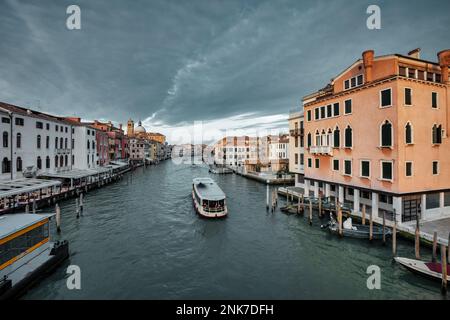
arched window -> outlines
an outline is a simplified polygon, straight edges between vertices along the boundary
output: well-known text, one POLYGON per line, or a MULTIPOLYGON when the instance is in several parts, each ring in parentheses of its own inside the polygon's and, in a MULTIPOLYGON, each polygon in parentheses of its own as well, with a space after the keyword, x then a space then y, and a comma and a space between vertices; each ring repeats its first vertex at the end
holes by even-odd
POLYGON ((88 139, 87 144, 87 149, 90 149, 90 142, 88 139))
POLYGON ((326 145, 327 141, 326 138, 326 134, 325 130, 322 130, 321 135, 321 145, 326 145))
POLYGON ((50 158, 48 155, 46 158, 46 168, 49 169, 50 167, 50 158))
POLYGON ((308 133, 307 138, 307 146, 308 148, 311 147, 312 143, 312 137, 311 133, 308 133))
POLYGON ((60 141, 60 149, 63 149, 63 139, 61 136, 60 141))
POLYGON ((333 147, 335 148, 339 148, 340 146, 340 131, 338 126, 337 126, 334 131, 333 136, 333 147))
POLYGON ((46 136, 46 146, 47 150, 49 147, 50 141, 49 143, 50 137, 48 136, 46 136))
POLYGON ((58 149, 58 137, 55 137, 55 149, 58 149))
POLYGON ((8 132, 4 131, 3 134, 3 147, 7 148, 8 146, 8 132))
POLYGON ((3 157, 2 166, 2 173, 10 173, 11 171, 11 164, 7 157, 5 157, 4 159, 3 157))
POLYGON ((17 148, 21 148, 21 133, 17 133, 16 138, 16 146, 17 148))
POLYGON ((22 161, 21 157, 17 157, 16 162, 16 170, 17 172, 21 172, 22 170, 22 161))
POLYGON ((55 159, 54 163, 55 161, 55 168, 59 167, 58 166, 58 156, 55 156, 54 161, 55 159))
POLYGON ((435 124, 432 129, 432 143, 435 144, 441 144, 442 142, 442 125, 439 125, 439 126, 435 124))
POLYGON ((96 142, 92 141, 92 149, 95 149, 95 143, 96 142))
POLYGON ((346 126, 348 127, 345 130, 345 147, 348 148, 352 148, 353 144, 352 133, 352 128, 350 126, 346 126))
POLYGON ((392 133, 392 124, 387 120, 382 124, 381 129, 381 147, 392 147, 393 143, 392 138, 393 134, 392 133))
POLYGON ((412 144, 413 142, 413 134, 412 125, 408 122, 405 127, 405 143, 408 144, 412 144))
POLYGON ((38 156, 37 159, 37 167, 38 169, 42 169, 42 161, 40 156, 38 156))
POLYGON ((60 167, 63 167, 64 165, 64 159, 63 155, 60 155, 60 167))
POLYGON ((37 135, 37 148, 40 149, 41 147, 41 136, 39 135, 37 135))
POLYGON ((64 143, 64 148, 67 149, 68 147, 68 140, 66 137, 64 143))
POLYGON ((321 144, 321 139, 320 134, 318 130, 316 130, 315 137, 315 144, 316 146, 320 146, 321 144))
POLYGON ((64 158, 65 166, 68 166, 68 155, 65 155, 64 158))

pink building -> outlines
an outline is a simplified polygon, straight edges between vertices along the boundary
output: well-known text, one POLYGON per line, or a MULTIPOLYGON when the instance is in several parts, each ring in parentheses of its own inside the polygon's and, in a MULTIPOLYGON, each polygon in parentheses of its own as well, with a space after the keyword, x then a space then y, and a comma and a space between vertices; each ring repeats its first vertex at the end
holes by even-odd
POLYGON ((375 57, 373 50, 365 51, 360 59, 338 75, 324 88, 303 98, 305 133, 305 194, 320 195, 333 198, 337 196, 341 203, 348 203, 359 213, 363 204, 375 215, 381 216, 383 210, 391 220, 395 216, 398 222, 413 221, 418 217, 428 220, 450 215, 450 104, 448 67, 450 62, 450 50, 440 51, 437 62, 422 60, 419 55, 420 49, 415 49, 407 55, 395 54, 375 57))

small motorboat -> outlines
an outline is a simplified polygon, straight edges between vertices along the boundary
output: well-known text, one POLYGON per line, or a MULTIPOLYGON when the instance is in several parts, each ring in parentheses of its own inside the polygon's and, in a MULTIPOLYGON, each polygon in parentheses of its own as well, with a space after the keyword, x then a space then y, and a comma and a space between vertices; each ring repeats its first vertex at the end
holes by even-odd
MULTIPOLYGON (((357 224, 353 224, 350 217, 343 223, 342 232, 343 236, 364 239, 370 239, 370 226, 368 225, 357 224)), ((375 240, 383 238, 383 227, 374 225, 372 227, 372 238, 375 240)), ((331 216, 328 225, 328 229, 333 233, 339 233, 339 226, 336 220, 331 216)), ((392 232, 389 228, 384 228, 385 237, 391 236, 392 232)))
MULTIPOLYGON (((414 273, 416 273, 426 277, 432 278, 436 280, 442 280, 442 267, 441 263, 437 262, 425 262, 420 260, 412 259, 401 257, 394 257, 395 261, 402 265, 407 269, 414 273)), ((447 264, 447 281, 450 281, 450 266, 447 264)))

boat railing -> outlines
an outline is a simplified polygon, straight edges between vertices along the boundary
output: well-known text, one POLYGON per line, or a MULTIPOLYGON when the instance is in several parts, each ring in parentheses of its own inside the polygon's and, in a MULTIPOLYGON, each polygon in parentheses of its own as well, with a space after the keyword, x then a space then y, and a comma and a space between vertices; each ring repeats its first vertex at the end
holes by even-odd
POLYGON ((203 210, 206 212, 215 213, 219 212, 223 212, 224 211, 224 207, 213 208, 203 207, 203 210))

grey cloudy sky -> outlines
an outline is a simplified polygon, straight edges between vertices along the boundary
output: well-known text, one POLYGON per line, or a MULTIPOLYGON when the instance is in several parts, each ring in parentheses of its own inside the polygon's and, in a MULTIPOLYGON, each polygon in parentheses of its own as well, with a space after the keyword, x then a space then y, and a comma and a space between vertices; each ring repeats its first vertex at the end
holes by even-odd
POLYGON ((450 46, 449 20, 450 4, 449 0, 407 1, 305 1, 295 0, 275 1, 197 0, 181 1, 106 0, 34 1, 0 0, 0 100, 57 114, 79 116, 85 119, 107 119, 125 123, 128 118, 141 119, 149 129, 166 132, 175 127, 183 127, 199 119, 212 129, 227 126, 245 128, 261 125, 265 128, 287 126, 286 118, 289 110, 300 104, 302 96, 326 85, 329 79, 357 60, 365 49, 374 49, 376 54, 403 53, 420 46, 423 58, 435 61, 437 52, 450 46), (82 30, 73 31, 66 30, 66 7, 75 3, 81 7, 82 30), (381 7, 382 30, 368 30, 366 26, 366 9, 372 3, 381 7))

